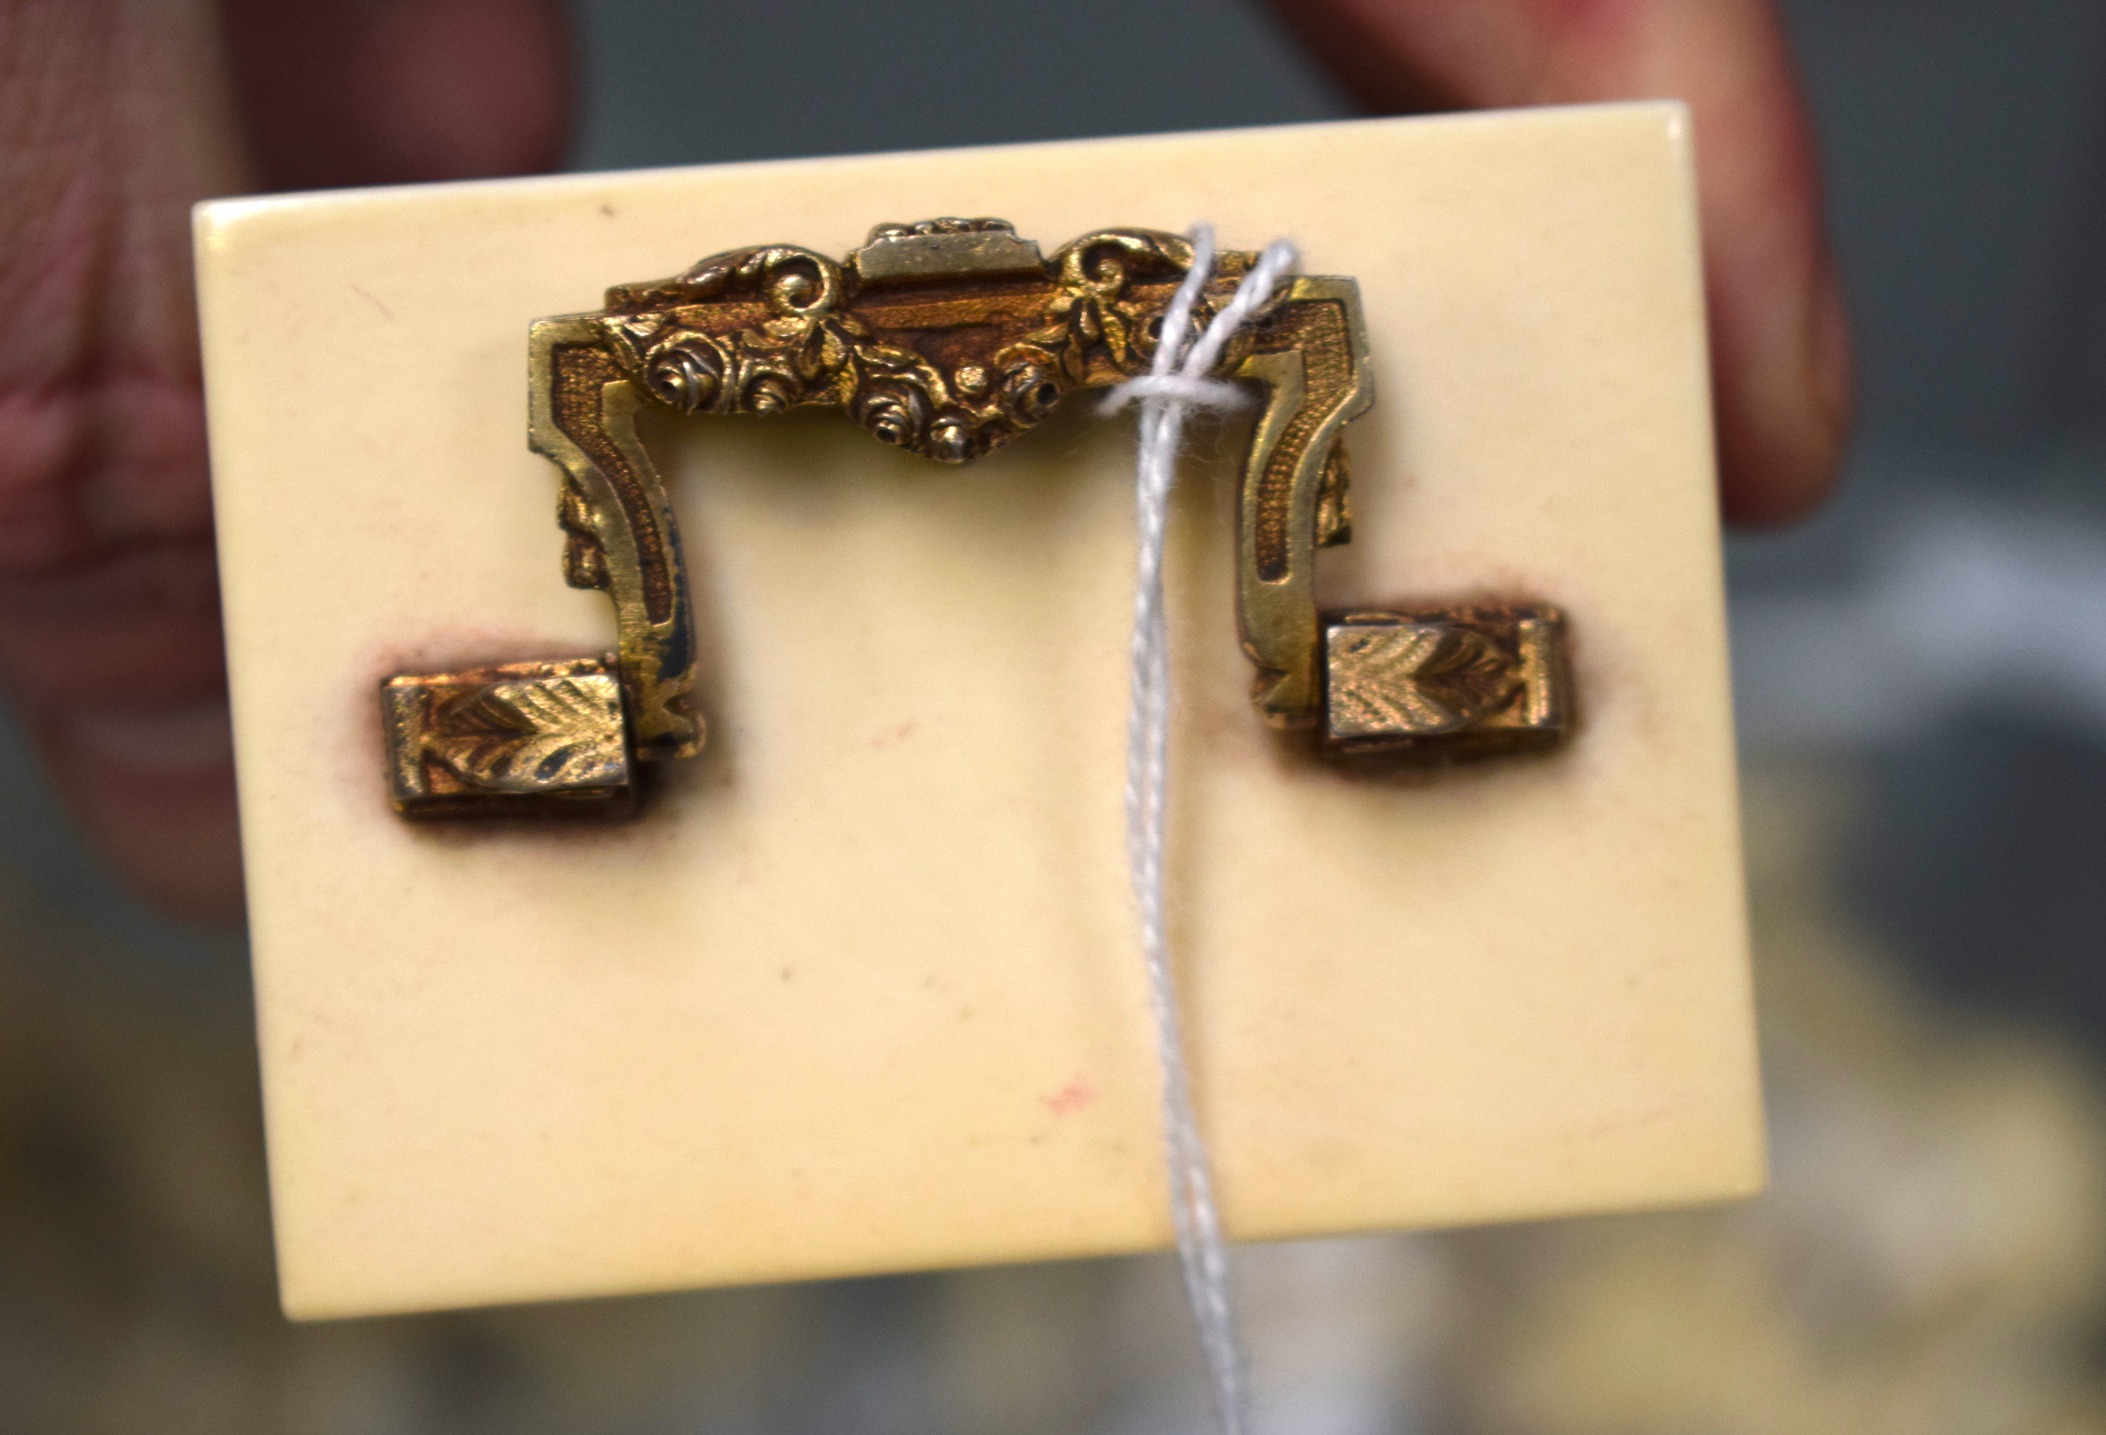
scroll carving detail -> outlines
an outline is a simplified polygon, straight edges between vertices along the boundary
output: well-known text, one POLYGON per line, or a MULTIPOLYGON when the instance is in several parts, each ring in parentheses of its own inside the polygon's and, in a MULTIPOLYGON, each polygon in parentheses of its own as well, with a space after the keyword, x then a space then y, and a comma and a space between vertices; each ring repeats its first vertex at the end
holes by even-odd
MULTIPOLYGON (((609 594, 619 642, 611 661, 577 660, 391 680, 384 692, 398 808, 410 814, 522 810, 522 803, 625 805, 637 762, 684 757, 700 748, 689 592, 676 517, 634 424, 647 405, 686 415, 766 415, 806 406, 839 407, 878 440, 944 464, 970 462, 1027 433, 1074 391, 1116 384, 1149 368, 1170 302, 1194 258, 1181 236, 1133 227, 1092 231, 1046 257, 1002 219, 943 219, 880 226, 842 261, 796 245, 760 245, 715 254, 670 279, 610 288, 602 311, 538 321, 530 333, 530 444, 562 469, 558 511, 567 581, 609 594)), ((1216 372, 1256 384, 1266 395, 1244 468, 1238 528, 1237 602, 1241 643, 1258 673, 1252 696, 1262 718, 1280 728, 1314 727, 1330 749, 1446 756, 1553 742, 1569 725, 1561 615, 1548 607, 1319 615, 1313 591, 1316 550, 1350 540, 1349 470, 1339 436, 1373 402, 1372 369, 1356 283, 1320 275, 1287 280, 1225 349, 1216 372)), ((1191 319, 1202 326, 1226 303, 1256 255, 1220 253, 1191 319)))

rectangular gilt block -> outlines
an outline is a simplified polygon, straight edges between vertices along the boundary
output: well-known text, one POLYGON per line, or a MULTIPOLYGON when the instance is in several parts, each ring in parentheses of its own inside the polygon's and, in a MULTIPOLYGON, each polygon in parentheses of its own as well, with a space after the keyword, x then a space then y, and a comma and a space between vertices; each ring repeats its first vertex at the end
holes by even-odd
POLYGON ((627 810, 634 792, 620 686, 608 664, 595 659, 496 665, 440 677, 393 676, 381 686, 382 721, 393 804, 399 812, 415 817, 492 814, 543 815, 627 810))
POLYGON ((1336 751, 1368 753, 1395 752, 1442 756, 1490 756, 1549 746, 1568 734, 1574 709, 1563 616, 1556 609, 1463 607, 1415 613, 1359 612, 1325 618, 1323 631, 1325 741, 1336 751))
MULTIPOLYGON (((439 795, 448 755, 394 789, 376 695, 387 676, 608 652, 615 630, 604 597, 564 586, 554 466, 526 449, 528 326, 732 247, 781 241, 844 255, 878 222, 998 214, 1049 246, 1111 224, 1179 230, 1202 217, 1239 248, 1291 234, 1307 271, 1360 281, 1378 399, 1351 428, 1353 539, 1318 565, 1325 609, 1406 614, 1509 594, 1567 617, 1578 722, 1558 749, 1399 779, 1326 762, 1255 717, 1234 618, 1235 467, 1246 418, 1198 424, 1173 513, 1169 575, 1176 676, 1168 892, 1198 1095, 1229 1227, 1243 1238, 1514 1219, 1710 1200, 1752 1190, 1764 1169, 1742 908, 1698 252, 1686 120, 1676 106, 1639 105, 225 201, 198 215, 203 322, 279 1265, 288 1310, 321 1316, 1135 1250, 1170 1240, 1150 1017, 1125 869, 1121 807, 1133 550, 1133 425, 1077 401, 1002 451, 960 470, 881 446, 836 412, 757 419, 647 415, 640 435, 668 478, 695 588, 702 755, 652 766, 656 789, 629 823, 406 822, 390 796, 439 795)), ((482 716, 518 758, 538 739, 528 675, 482 716)), ((585 788, 616 778, 580 759, 585 788)))

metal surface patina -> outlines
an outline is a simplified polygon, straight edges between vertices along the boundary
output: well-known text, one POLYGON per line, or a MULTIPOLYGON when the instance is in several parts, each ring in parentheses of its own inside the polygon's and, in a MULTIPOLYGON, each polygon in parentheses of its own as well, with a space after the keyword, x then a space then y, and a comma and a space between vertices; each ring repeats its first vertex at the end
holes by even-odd
MULTIPOLYGON (((388 680, 382 698, 395 805, 411 817, 627 810, 640 763, 690 756, 702 747, 688 583, 670 499, 637 436, 636 413, 650 405, 685 414, 770 414, 801 406, 837 406, 878 439, 942 463, 966 463, 1024 434, 1075 390, 1110 386, 1147 371, 1165 312, 1194 255, 1184 237, 1139 228, 1085 234, 1048 257, 1001 219, 944 219, 881 227, 843 261, 785 244, 714 255, 673 279, 611 288, 603 311, 537 321, 530 331, 530 445, 560 467, 566 580, 607 592, 616 610, 617 652, 605 659, 531 663, 388 680)), ((1313 729, 1328 751, 1442 760, 1554 743, 1569 727, 1572 707, 1562 615, 1547 606, 1464 606, 1396 612, 1319 613, 1313 586, 1316 551, 1350 539, 1349 473, 1339 436, 1373 401, 1366 329, 1353 279, 1292 277, 1229 345, 1216 372, 1262 386, 1266 397, 1242 471, 1237 556, 1239 639, 1258 672, 1252 700, 1276 728, 1313 729)), ((1193 317, 1202 326, 1225 304, 1256 255, 1222 252, 1193 317)))

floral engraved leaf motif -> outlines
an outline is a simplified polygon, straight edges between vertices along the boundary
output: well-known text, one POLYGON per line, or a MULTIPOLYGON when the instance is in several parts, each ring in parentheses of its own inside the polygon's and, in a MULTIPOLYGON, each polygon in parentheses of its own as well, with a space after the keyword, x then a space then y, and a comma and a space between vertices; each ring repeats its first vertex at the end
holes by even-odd
POLYGON ((610 679, 557 678, 489 683, 450 704, 445 723, 446 736, 437 755, 464 782, 496 791, 529 792, 620 784, 626 767, 618 692, 610 679))
POLYGON ((1101 312, 1099 319, 1103 344, 1115 364, 1123 370, 1131 365, 1135 357, 1131 326, 1126 315, 1121 312, 1119 307, 1106 305, 1101 312))
POLYGON ((850 352, 848 344, 833 325, 820 325, 815 334, 814 352, 812 360, 816 373, 830 373, 846 363, 850 352))
POLYGON ((1333 670, 1332 702, 1341 712, 1341 725, 1357 730, 1430 734, 1454 731, 1471 724, 1514 694, 1520 677, 1496 647, 1477 632, 1433 624, 1405 624, 1392 627, 1368 627, 1334 640, 1350 661, 1345 671, 1333 670))
POLYGON ((1419 686, 1419 670, 1433 657, 1441 642, 1437 630, 1416 626, 1394 630, 1378 630, 1352 634, 1349 643, 1355 662, 1353 683, 1334 686, 1333 701, 1346 711, 1355 727, 1418 732, 1439 732, 1455 725, 1455 717, 1419 686))

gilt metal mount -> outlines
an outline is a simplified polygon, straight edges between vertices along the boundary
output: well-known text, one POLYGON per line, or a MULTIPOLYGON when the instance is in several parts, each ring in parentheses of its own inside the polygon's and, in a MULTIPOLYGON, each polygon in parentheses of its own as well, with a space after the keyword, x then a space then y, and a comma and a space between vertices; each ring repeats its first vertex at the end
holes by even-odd
MULTIPOLYGON (((1188 240, 1155 230, 1109 229, 1083 236, 1048 257, 1004 221, 946 219, 881 227, 843 261, 785 244, 714 255, 670 280, 613 287, 601 312, 541 320, 530 329, 530 445, 560 467, 566 580, 608 593, 617 615, 613 655, 389 679, 382 699, 395 805, 410 816, 616 810, 630 804, 640 763, 690 756, 701 747, 689 591, 674 513, 634 423, 646 405, 686 414, 773 413, 800 406, 839 406, 878 439, 943 463, 967 463, 1032 429, 1071 391, 1113 385, 1148 369, 1165 311, 1194 257, 1188 240)), ((1241 475, 1236 578, 1241 645, 1257 669, 1253 703, 1272 726, 1314 729, 1328 750, 1443 758, 1551 744, 1569 727, 1571 704, 1562 615, 1545 605, 1319 614, 1312 589, 1316 551, 1350 539, 1349 475, 1340 433, 1374 398, 1358 284, 1344 277, 1293 277, 1227 348, 1217 373, 1262 385, 1266 396, 1241 475)), ((1225 303, 1256 255, 1221 253, 1193 318, 1202 325, 1225 303)))

